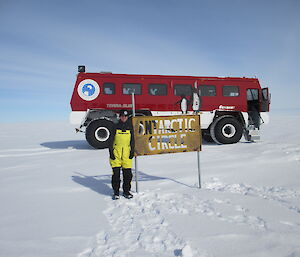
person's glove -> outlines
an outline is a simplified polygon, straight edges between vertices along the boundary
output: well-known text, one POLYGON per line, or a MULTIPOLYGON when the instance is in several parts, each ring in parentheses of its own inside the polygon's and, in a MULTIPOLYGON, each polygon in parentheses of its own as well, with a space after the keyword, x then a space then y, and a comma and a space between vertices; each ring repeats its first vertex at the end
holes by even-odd
POLYGON ((129 159, 132 159, 134 156, 134 152, 130 152, 129 159))
POLYGON ((110 159, 115 160, 115 156, 113 152, 111 152, 110 155, 110 159))

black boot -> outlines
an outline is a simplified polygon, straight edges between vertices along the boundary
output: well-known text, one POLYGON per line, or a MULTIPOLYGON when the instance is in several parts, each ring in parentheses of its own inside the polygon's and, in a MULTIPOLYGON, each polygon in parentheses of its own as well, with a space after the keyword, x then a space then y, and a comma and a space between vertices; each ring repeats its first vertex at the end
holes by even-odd
POLYGON ((133 197, 133 195, 129 192, 125 193, 123 193, 123 196, 128 199, 134 198, 133 197))
POLYGON ((119 194, 114 194, 113 196, 113 200, 118 200, 120 198, 119 194))

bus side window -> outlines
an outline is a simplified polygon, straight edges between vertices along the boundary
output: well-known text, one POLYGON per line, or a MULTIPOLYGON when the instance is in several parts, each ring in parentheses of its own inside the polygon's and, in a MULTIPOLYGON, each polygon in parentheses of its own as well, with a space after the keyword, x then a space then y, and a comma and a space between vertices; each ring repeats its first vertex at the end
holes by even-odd
POLYGON ((191 96, 192 94, 192 85, 186 84, 176 84, 174 87, 174 95, 179 96, 183 96, 181 95, 187 96, 191 96))
POLYGON ((199 88, 199 92, 200 96, 216 96, 216 87, 213 85, 200 85, 199 88))
POLYGON ((149 84, 148 87, 148 91, 149 95, 167 95, 167 85, 165 84, 149 84))
POLYGON ((239 95, 239 87, 237 86, 223 86, 222 89, 223 96, 230 97, 238 97, 239 95))
POLYGON ((141 95, 142 91, 142 85, 140 84, 130 83, 126 83, 122 85, 122 90, 123 94, 128 95, 129 95, 133 93, 136 95, 141 95))
POLYGON ((111 94, 115 94, 115 84, 113 83, 105 83, 104 82, 103 87, 104 94, 111 95, 111 94))

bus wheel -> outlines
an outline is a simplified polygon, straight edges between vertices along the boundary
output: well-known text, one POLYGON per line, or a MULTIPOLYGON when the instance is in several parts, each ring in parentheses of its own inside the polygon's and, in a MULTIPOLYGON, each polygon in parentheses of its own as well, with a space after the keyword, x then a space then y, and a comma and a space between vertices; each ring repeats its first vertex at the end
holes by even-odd
POLYGON ((87 126, 86 131, 86 139, 89 144, 93 147, 97 149, 103 149, 108 147, 109 145, 109 141, 111 137, 113 124, 112 122, 105 120, 94 120, 87 126))
POLYGON ((240 122, 239 122, 234 118, 230 116, 224 117, 224 116, 216 119, 211 126, 210 131, 212 138, 216 143, 221 144, 231 144, 239 142, 242 136, 243 130, 243 128, 240 122))

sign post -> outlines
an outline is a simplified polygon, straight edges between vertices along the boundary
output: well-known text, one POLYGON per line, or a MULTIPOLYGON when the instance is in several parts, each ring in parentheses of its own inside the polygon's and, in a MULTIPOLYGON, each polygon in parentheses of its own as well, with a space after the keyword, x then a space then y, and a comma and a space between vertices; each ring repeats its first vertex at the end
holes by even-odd
MULTIPOLYGON (((138 168, 137 163, 137 156, 135 156, 135 173, 136 187, 136 191, 138 194, 138 173, 137 166, 138 168)), ((134 93, 132 93, 132 103, 133 117, 135 117, 135 102, 134 93)))
POLYGON ((197 156, 198 170, 198 185, 200 189, 201 187, 201 180, 200 165, 200 153, 201 152, 197 151, 197 156))
MULTIPOLYGON (((200 124, 200 115, 177 115, 175 116, 141 116, 133 117, 132 121, 134 133, 135 145, 135 156, 149 155, 184 152, 197 151, 198 176, 199 188, 201 188, 200 167, 200 154, 202 142, 200 124)), ((137 181, 137 161, 136 164, 136 185, 138 190, 137 181)))

